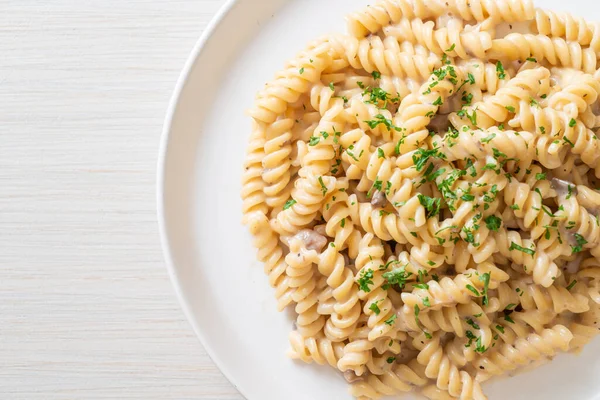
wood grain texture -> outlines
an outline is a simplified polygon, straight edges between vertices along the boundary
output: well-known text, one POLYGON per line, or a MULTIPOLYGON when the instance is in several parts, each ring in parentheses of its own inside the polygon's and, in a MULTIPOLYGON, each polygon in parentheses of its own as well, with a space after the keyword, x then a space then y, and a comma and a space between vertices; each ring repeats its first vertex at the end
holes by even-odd
POLYGON ((0 224, 0 399, 243 399, 210 361, 180 310, 166 272, 159 243, 155 213, 155 181, 158 146, 165 111, 180 70, 202 30, 225 0, 3 0, 0 9, 0 224))

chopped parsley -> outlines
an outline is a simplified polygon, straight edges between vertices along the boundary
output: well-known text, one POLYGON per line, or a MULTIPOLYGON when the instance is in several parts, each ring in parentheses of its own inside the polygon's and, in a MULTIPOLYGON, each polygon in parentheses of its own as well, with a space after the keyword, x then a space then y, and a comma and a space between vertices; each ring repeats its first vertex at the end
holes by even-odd
POLYGON ((289 199, 285 204, 283 208, 283 210, 286 210, 290 208, 295 204, 297 203, 297 201, 293 199, 289 199))
POLYGON ((497 75, 499 79, 504 79, 506 78, 506 74, 503 66, 501 62, 499 60, 496 64, 496 69, 497 75))
POLYGON ((321 190, 324 197, 327 194, 328 190, 323 181, 323 179, 321 175, 318 179, 318 181, 321 187, 321 190))
POLYGON ((374 79, 377 80, 381 78, 381 73, 377 71, 373 71, 371 74, 374 79))
POLYGON ((373 302, 369 307, 369 309, 375 313, 375 315, 379 315, 381 311, 377 303, 380 301, 375 301, 377 302, 373 302))
POLYGON ((439 214, 441 206, 441 198, 432 198, 428 196, 423 195, 419 192, 418 198, 421 205, 426 209, 427 213, 427 217, 428 219, 435 216, 439 214))
POLYGON ((572 253, 578 253, 582 251, 583 249, 583 245, 587 244, 588 243, 586 239, 581 235, 575 232, 574 236, 577 244, 577 246, 571 246, 572 250, 572 253))
POLYGON ((374 274, 373 270, 369 269, 365 270, 363 270, 358 280, 358 282, 360 289, 361 290, 367 293, 371 291, 370 290, 369 285, 373 285, 374 284, 373 280, 374 274))
POLYGON ((373 120, 368 120, 364 121, 371 129, 375 129, 376 127, 380 125, 384 125, 389 131, 393 130, 398 131, 402 131, 403 129, 394 125, 393 125, 392 121, 381 114, 377 114, 373 120))
POLYGON ((481 143, 488 143, 496 137, 496 133, 493 133, 488 136, 482 139, 481 138, 481 143))
POLYGON ((489 230, 497 232, 500 227, 502 223, 502 219, 494 215, 490 215, 483 220, 486 224, 486 225, 489 230))
POLYGON ((316 146, 320 141, 320 137, 316 136, 311 136, 309 140, 309 146, 316 146))
POLYGON ((480 329, 480 326, 474 322, 471 318, 467 318, 466 323, 475 329, 478 330, 480 329))
MULTIPOLYGON (((418 306, 418 305, 415 304, 414 309, 415 315, 415 319, 417 326, 420 326, 419 316, 420 310, 418 306)), ((424 334, 427 339, 431 339, 432 337, 432 335, 426 331, 422 329, 424 334)))
POLYGON ((405 265, 391 271, 386 272, 381 276, 387 281, 389 285, 398 285, 400 289, 403 289, 407 281, 413 273, 405 271, 405 265))
POLYGON ((435 158, 444 159, 445 157, 444 153, 438 152, 439 148, 428 149, 418 148, 412 156, 413 162, 417 171, 421 171, 425 166, 430 158, 435 158))
POLYGON ((395 323, 397 316, 398 315, 394 314, 388 318, 385 322, 386 325, 391 326, 395 323))
POLYGON ((516 250, 520 251, 524 253, 528 254, 533 257, 535 254, 535 250, 529 249, 530 248, 525 248, 511 241, 511 244, 509 248, 509 251, 516 250))
POLYGON ((483 306, 488 305, 489 301, 488 292, 491 275, 492 274, 488 272, 483 274, 479 276, 479 280, 483 282, 484 284, 483 293, 482 291, 483 297, 482 304, 485 305, 483 306))
POLYGON ((576 121, 573 117, 569 122, 569 127, 574 127, 576 125, 576 121))
POLYGON ((467 283, 466 288, 467 289, 472 292, 475 296, 480 297, 481 295, 479 291, 472 285, 467 283))

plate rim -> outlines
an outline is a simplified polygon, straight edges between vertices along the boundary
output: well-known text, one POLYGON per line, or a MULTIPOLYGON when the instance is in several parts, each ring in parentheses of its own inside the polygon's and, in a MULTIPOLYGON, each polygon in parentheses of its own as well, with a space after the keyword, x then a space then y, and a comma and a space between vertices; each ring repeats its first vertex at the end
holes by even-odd
POLYGON ((167 108, 161 134, 158 153, 156 191, 156 208, 160 242, 166 269, 179 304, 185 316, 186 321, 191 327, 197 338, 210 359, 229 382, 243 397, 248 398, 244 392, 235 381, 223 362, 208 344, 208 340, 204 335, 193 315, 191 307, 183 292, 174 259, 167 231, 167 225, 165 209, 165 187, 166 163, 174 118, 179 106, 181 95, 192 71, 203 50, 214 33, 234 7, 241 0, 225 0, 199 37, 187 58, 178 78, 167 108))

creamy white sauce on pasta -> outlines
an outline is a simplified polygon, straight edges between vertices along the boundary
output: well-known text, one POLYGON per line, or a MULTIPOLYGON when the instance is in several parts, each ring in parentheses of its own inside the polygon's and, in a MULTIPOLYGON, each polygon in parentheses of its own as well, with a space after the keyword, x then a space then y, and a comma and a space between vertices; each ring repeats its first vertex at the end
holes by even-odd
POLYGON ((292 61, 257 95, 243 181, 244 222, 248 225, 281 309, 293 308, 296 319, 290 338, 290 358, 332 366, 350 383, 352 395, 364 400, 416 390, 431 399, 486 399, 481 383, 491 377, 510 376, 564 351, 579 351, 598 331, 600 292, 600 142, 598 136, 600 28, 580 18, 535 8, 531 1, 433 0, 384 0, 348 16, 348 33, 331 35, 314 41, 292 61))

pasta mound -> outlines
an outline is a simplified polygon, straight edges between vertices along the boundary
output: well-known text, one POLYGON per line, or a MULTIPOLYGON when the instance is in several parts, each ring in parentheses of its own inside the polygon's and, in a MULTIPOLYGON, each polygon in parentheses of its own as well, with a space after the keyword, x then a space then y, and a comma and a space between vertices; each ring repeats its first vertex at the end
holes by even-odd
POLYGON ((384 0, 348 16, 348 34, 331 35, 312 42, 259 92, 252 110, 253 128, 246 157, 242 191, 244 220, 250 230, 281 310, 292 305, 297 315, 288 356, 308 363, 327 364, 343 373, 355 397, 368 400, 415 390, 432 399, 486 399, 480 383, 563 352, 579 350, 597 334, 600 305, 600 159, 598 127, 600 28, 584 19, 534 8, 530 0, 384 0))

